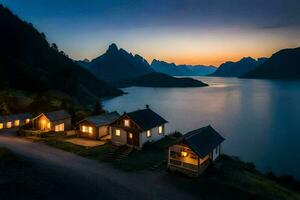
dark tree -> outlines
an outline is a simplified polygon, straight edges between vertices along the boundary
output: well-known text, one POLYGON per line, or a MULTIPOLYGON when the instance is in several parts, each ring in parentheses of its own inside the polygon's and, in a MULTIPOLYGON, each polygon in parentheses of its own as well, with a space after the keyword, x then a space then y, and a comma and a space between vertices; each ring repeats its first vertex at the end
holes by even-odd
POLYGON ((55 49, 54 50, 58 52, 58 46, 54 43, 52 43, 51 46, 51 48, 55 49))
POLYGON ((98 101, 97 100, 94 106, 92 114, 94 115, 98 115, 104 112, 102 108, 102 106, 100 102, 98 101))

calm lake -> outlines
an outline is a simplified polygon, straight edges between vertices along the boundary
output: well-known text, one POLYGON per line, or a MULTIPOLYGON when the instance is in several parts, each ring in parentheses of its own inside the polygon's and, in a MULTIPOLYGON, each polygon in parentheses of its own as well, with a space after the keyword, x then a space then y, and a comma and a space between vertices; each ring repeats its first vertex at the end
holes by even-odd
POLYGON ((284 81, 254 80, 231 78, 193 77, 209 84, 209 87, 197 88, 155 88, 133 87, 122 89, 129 94, 102 102, 104 106, 109 111, 118 110, 120 113, 132 111, 139 108, 144 108, 147 103, 152 109, 157 112, 169 121, 169 131, 177 130, 183 133, 204 126, 211 124, 218 132, 226 138, 222 149, 224 153, 239 156, 242 160, 252 162, 260 169, 265 171, 272 170, 279 174, 290 174, 300 179, 300 81, 284 81))

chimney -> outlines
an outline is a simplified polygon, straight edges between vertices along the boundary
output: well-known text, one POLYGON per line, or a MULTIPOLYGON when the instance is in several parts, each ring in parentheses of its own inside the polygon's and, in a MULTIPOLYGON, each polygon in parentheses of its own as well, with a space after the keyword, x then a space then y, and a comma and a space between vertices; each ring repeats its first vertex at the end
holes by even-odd
POLYGON ((148 104, 146 104, 146 109, 149 109, 150 108, 148 104))

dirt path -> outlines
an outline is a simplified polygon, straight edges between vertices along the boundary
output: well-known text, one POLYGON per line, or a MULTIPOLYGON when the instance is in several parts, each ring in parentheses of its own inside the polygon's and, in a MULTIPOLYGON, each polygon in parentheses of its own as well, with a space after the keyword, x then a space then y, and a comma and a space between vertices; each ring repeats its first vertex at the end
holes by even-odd
POLYGON ((36 143, 14 136, 8 132, 3 134, 3 130, 0 134, 0 146, 7 148, 31 161, 48 175, 66 187, 64 189, 60 189, 58 193, 53 195, 58 197, 65 196, 75 199, 201 199, 192 195, 186 191, 181 190, 172 183, 166 176, 164 172, 126 172, 118 170, 105 163, 101 163, 78 156, 58 149, 53 148, 41 143, 36 143))

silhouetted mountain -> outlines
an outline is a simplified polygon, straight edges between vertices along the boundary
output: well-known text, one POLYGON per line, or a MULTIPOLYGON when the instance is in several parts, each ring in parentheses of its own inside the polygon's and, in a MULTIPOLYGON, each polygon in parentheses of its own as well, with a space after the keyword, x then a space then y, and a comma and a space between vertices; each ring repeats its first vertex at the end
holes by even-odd
POLYGON ((91 62, 87 59, 82 60, 76 61, 75 62, 85 68, 88 68, 90 63, 91 62))
POLYGON ((267 58, 260 58, 257 60, 254 59, 250 57, 244 57, 246 58, 242 58, 240 61, 236 62, 227 62, 220 65, 220 66, 214 73, 210 74, 210 76, 229 77, 238 77, 254 69, 261 64, 267 60, 267 58))
POLYGON ((109 82, 116 82, 125 80, 133 78, 149 73, 153 72, 148 63, 144 58, 138 55, 134 55, 134 56, 123 49, 119 49, 115 44, 111 44, 106 52, 102 55, 94 59, 89 63, 84 62, 83 66, 85 66, 95 75, 99 78, 109 82))
POLYGON ((177 65, 174 63, 169 63, 162 61, 161 61, 154 59, 151 64, 151 68, 155 70, 156 72, 163 73, 173 76, 201 76, 210 74, 216 71, 217 68, 213 66, 194 65, 177 65))
POLYGON ((0 36, 0 87, 28 91, 38 92, 50 90, 57 90, 76 98, 81 101, 93 101, 99 97, 113 96, 122 94, 121 90, 116 89, 101 81, 92 74, 74 62, 66 56, 64 52, 58 50, 56 44, 49 45, 44 34, 37 31, 32 25, 21 20, 7 9, 0 5, 0 23, 1 27, 0 36))
POLYGON ((134 78, 130 80, 123 81, 118 84, 119 87, 142 86, 145 87, 199 87, 208 86, 208 85, 200 81, 190 78, 176 78, 162 73, 158 73, 154 72, 156 73, 152 73, 140 76, 141 77, 134 78))
POLYGON ((265 62, 253 70, 241 76, 243 78, 252 78, 273 79, 300 79, 300 46, 299 48, 289 49, 285 49, 278 52, 274 54, 265 62))

